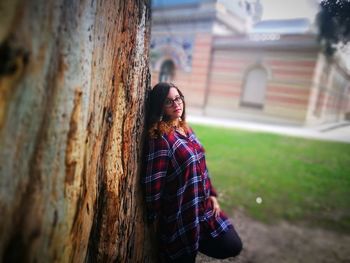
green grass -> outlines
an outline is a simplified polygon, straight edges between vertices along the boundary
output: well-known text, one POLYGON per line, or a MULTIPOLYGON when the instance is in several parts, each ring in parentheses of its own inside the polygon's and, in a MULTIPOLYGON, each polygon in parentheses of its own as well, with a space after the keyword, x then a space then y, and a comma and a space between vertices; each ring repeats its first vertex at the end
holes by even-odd
POLYGON ((350 233, 350 144, 329 142, 297 138, 265 133, 259 133, 198 125, 192 125, 193 128, 206 150, 207 163, 213 184, 220 194, 219 199, 223 208, 231 216, 238 207, 243 208, 246 213, 255 219, 268 223, 273 223, 282 219, 298 223, 305 223, 309 225, 350 233), (261 205, 256 202, 257 196, 262 198, 261 205))

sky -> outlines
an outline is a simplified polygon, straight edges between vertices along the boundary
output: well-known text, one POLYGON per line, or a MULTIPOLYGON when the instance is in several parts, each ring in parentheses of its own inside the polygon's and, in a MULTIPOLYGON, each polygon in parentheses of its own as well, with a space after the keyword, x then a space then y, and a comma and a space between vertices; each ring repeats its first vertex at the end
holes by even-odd
MULTIPOLYGON (((314 16, 317 11, 317 3, 321 0, 260 0, 264 7, 263 16, 263 20, 272 19, 282 19, 306 17, 312 20, 314 16)), ((177 4, 186 3, 197 3, 202 0, 151 0, 153 6, 160 6, 177 4)), ((238 1, 240 0, 222 0, 222 2, 238 1)))
POLYGON ((262 20, 277 19, 300 18, 308 18, 312 21, 314 17, 318 10, 317 11, 318 0, 260 0, 264 7, 262 20))

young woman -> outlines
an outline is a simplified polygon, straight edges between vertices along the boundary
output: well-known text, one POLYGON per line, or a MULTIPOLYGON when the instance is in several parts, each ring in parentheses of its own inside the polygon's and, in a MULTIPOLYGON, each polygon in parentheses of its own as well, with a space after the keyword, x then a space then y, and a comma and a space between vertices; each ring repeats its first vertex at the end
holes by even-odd
POLYGON ((204 149, 185 120, 185 103, 183 94, 175 85, 167 83, 159 83, 152 90, 150 94, 150 104, 148 118, 148 136, 146 146, 144 183, 149 221, 153 223, 159 239, 161 262, 194 262, 198 251, 212 257, 222 259, 238 255, 242 249, 242 243, 233 226, 221 209, 216 198, 217 194, 212 185, 209 177, 204 154, 204 149))

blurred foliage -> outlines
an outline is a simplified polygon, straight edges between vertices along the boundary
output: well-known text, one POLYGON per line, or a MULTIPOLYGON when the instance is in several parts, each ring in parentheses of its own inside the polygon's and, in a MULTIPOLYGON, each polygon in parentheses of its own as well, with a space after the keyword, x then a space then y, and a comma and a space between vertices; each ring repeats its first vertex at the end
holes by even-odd
POLYGON ((350 0, 322 0, 320 4, 321 9, 317 16, 317 22, 319 29, 319 40, 324 50, 324 54, 328 57, 333 56, 338 46, 345 46, 350 40, 350 0))

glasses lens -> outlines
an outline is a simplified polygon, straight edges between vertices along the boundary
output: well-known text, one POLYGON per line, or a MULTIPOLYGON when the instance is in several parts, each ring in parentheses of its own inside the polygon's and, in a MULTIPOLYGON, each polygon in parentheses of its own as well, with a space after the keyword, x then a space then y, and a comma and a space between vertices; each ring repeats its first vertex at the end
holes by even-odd
POLYGON ((164 103, 166 107, 171 107, 173 103, 173 101, 169 99, 166 99, 164 103))
POLYGON ((182 98, 180 97, 176 97, 174 101, 175 102, 178 104, 181 104, 182 102, 182 98))

